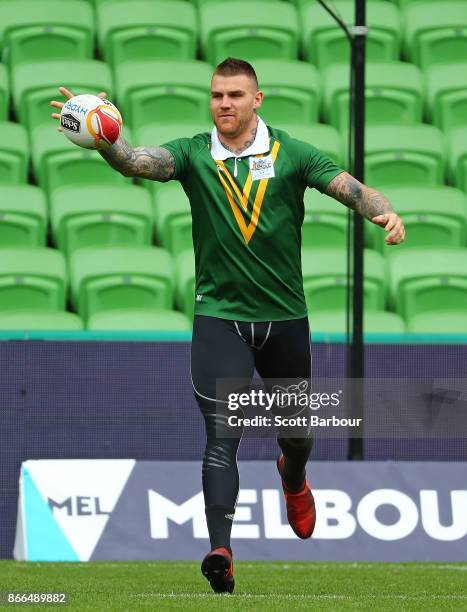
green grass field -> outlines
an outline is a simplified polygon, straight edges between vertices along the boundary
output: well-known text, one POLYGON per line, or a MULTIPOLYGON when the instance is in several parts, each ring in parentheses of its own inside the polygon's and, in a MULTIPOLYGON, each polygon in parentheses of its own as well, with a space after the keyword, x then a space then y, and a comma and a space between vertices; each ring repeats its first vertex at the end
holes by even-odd
POLYGON ((455 563, 393 563, 239 562, 235 563, 236 590, 234 595, 214 595, 201 573, 197 562, 101 562, 79 563, 18 563, 11 561, 0 561, 0 591, 29 592, 68 592, 69 605, 42 606, 16 605, 0 606, 4 609, 61 609, 99 612, 103 611, 164 610, 226 610, 231 611, 262 610, 287 612, 291 610, 370 610, 374 612, 411 610, 467 610, 467 564, 455 563))

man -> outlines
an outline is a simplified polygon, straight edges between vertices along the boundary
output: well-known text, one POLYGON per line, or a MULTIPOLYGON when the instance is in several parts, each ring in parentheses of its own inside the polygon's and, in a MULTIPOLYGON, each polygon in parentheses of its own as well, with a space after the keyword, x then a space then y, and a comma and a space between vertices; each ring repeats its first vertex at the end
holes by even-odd
MULTIPOLYGON (((399 244, 404 238, 404 225, 383 195, 359 182, 310 145, 291 138, 280 130, 266 126, 257 113, 263 99, 253 67, 242 60, 228 58, 215 68, 211 85, 211 114, 215 125, 212 132, 176 140, 159 147, 133 147, 122 138, 100 155, 122 175, 162 181, 179 180, 189 198, 192 212, 196 273, 196 295, 191 356, 191 370, 194 393, 205 420, 207 439, 202 472, 206 513, 211 549, 202 562, 202 570, 215 592, 233 592, 234 584, 230 536, 239 486, 236 457, 240 437, 222 435, 221 399, 216 392, 216 381, 228 379, 251 380, 255 368, 263 379, 311 379, 310 333, 301 272, 301 226, 303 219, 303 195, 306 187, 314 187, 355 210, 386 230, 386 244, 399 244)), ((308 428, 303 436, 289 437, 285 430, 279 432, 278 441, 281 451, 277 464, 285 496, 289 523, 299 538, 310 538, 315 524, 314 500, 304 471, 312 446, 312 439, 308 428)), ((69 98, 72 94, 61 87, 61 92, 69 98)), ((62 103, 54 101, 52 106, 61 107, 62 103)))

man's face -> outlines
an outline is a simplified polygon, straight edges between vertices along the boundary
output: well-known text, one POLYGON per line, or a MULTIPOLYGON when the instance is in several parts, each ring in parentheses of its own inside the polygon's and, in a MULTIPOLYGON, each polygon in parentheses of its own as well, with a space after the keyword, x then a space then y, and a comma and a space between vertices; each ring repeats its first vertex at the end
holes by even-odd
POLYGON ((229 137, 234 138, 242 133, 251 121, 255 110, 262 104, 263 93, 257 90, 254 80, 243 74, 232 76, 223 76, 215 74, 212 79, 211 88, 211 115, 219 133, 229 137))

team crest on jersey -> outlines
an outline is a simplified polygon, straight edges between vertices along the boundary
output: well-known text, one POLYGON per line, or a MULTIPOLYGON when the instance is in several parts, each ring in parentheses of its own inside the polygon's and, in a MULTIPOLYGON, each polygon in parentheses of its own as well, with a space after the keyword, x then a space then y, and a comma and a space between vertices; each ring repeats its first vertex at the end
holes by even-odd
POLYGON ((263 157, 250 157, 250 170, 252 177, 252 181, 259 180, 266 178, 273 178, 275 175, 274 169, 274 165, 271 154, 263 157))

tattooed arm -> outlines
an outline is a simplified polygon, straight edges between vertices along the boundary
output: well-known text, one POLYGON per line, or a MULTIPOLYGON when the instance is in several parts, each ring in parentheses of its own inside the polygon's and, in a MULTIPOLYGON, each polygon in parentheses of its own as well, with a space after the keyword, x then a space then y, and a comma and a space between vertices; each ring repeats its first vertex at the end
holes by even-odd
POLYGON ((361 183, 347 172, 342 172, 331 181, 327 187, 325 193, 349 207, 379 226, 383 227, 388 234, 385 239, 386 243, 389 245, 401 243, 404 239, 405 235, 405 231, 403 223, 399 216, 395 213, 391 204, 386 197, 379 192, 361 183))
POLYGON ((107 149, 98 151, 102 157, 115 169, 125 176, 144 178, 164 182, 171 179, 175 170, 175 161, 173 156, 168 150, 161 147, 141 147, 133 148, 124 138, 120 136, 116 143, 107 149))

